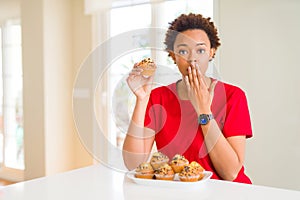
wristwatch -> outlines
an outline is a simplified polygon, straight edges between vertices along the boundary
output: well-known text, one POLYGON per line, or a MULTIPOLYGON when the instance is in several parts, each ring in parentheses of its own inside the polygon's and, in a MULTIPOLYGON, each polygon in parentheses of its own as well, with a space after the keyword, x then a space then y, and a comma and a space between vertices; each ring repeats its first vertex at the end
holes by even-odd
POLYGON ((198 118, 198 124, 203 125, 209 124, 208 123, 209 121, 215 118, 213 116, 212 114, 200 114, 198 118))

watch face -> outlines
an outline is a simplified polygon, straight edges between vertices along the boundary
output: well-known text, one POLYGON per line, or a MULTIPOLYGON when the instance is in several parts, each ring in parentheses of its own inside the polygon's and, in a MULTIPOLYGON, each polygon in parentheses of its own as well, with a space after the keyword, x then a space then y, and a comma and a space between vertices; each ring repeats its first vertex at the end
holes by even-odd
POLYGON ((209 121, 208 116, 203 114, 204 115, 200 115, 199 118, 199 124, 204 125, 206 125, 208 122, 209 121))

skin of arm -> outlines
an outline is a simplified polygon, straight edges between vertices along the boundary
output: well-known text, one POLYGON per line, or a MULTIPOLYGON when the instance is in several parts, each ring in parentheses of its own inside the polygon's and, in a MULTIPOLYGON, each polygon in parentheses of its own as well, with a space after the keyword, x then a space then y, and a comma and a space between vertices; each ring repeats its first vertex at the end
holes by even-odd
POLYGON ((127 82, 130 88, 136 96, 136 102, 131 121, 124 141, 123 148, 123 157, 125 165, 129 170, 136 168, 140 163, 145 162, 148 158, 152 148, 154 141, 154 131, 150 129, 144 127, 145 114, 152 86, 153 76, 146 78, 141 75, 142 69, 137 68, 135 65, 132 71, 127 79, 127 82))
POLYGON ((237 176, 244 163, 245 141, 245 136, 236 136, 225 138, 218 126, 215 120, 211 120, 207 125, 202 125, 202 129, 209 155, 216 170, 221 177, 225 180, 233 181, 237 176))
POLYGON ((133 113, 131 123, 128 129, 128 131, 124 141, 123 150, 123 157, 126 167, 131 170, 137 167, 140 163, 145 162, 148 158, 152 148, 154 141, 154 131, 150 129, 144 127, 144 120, 145 112, 148 100, 137 100, 133 113))
MULTIPOLYGON (((231 181, 235 179, 243 165, 244 161, 245 147, 245 136, 236 136, 225 138, 220 129, 216 121, 213 118, 209 123, 205 125, 201 125, 202 130, 205 141, 206 146, 211 160, 216 170, 222 179, 231 181)), ((214 89, 217 82, 212 82, 209 87, 207 85, 205 81, 205 77, 201 74, 200 70, 198 70, 192 65, 188 70, 188 75, 184 77, 184 82, 187 88, 188 96, 198 115, 203 114, 211 114, 211 108, 210 110, 214 89)))

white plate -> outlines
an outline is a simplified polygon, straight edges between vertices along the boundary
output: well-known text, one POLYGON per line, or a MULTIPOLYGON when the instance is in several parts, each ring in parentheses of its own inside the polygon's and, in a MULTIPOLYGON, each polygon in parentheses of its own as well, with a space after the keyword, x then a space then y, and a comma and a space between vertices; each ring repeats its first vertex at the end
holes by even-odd
POLYGON ((135 183, 143 185, 147 185, 159 187, 184 187, 199 186, 199 185, 204 183, 211 178, 211 177, 213 173, 210 171, 204 171, 204 176, 201 180, 194 182, 183 182, 179 180, 178 174, 175 174, 175 176, 174 181, 162 180, 148 179, 136 178, 134 174, 136 173, 133 171, 131 171, 127 173, 127 177, 135 182, 135 183))

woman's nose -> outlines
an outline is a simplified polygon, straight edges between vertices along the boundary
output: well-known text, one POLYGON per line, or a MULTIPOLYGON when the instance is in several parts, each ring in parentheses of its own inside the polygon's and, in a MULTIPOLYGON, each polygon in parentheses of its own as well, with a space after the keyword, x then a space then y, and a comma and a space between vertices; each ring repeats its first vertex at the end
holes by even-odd
POLYGON ((194 65, 197 63, 197 58, 194 52, 193 51, 189 54, 188 61, 188 62, 194 65))
POLYGON ((189 59, 188 62, 193 65, 195 65, 197 62, 197 60, 195 59, 189 59))

